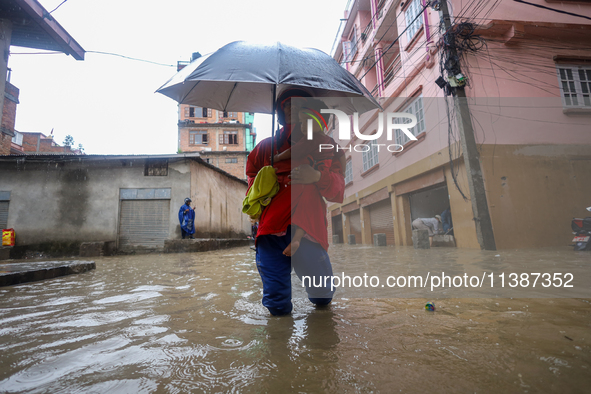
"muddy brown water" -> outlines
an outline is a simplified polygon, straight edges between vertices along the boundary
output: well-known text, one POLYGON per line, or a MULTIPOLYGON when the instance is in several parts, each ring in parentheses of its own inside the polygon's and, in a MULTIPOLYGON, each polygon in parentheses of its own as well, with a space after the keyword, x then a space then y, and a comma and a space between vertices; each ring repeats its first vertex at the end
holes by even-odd
MULTIPOLYGON (((304 298, 300 287, 295 286, 294 313, 287 317, 270 317, 260 302, 261 284, 254 260, 254 252, 245 247, 205 253, 122 256, 96 259, 96 271, 0 289, 0 392, 53 393, 157 393, 230 392, 242 393, 323 392, 379 393, 404 392, 589 392, 591 381, 591 306, 589 298, 544 298, 472 297, 446 298, 446 294, 428 298, 422 293, 401 290, 394 296, 388 292, 369 299, 344 292, 327 309, 316 309, 304 298), (425 301, 435 301, 436 312, 424 311, 425 301)), ((591 263, 591 254, 575 253, 570 249, 521 252, 488 252, 456 250, 416 251, 411 248, 374 248, 339 245, 331 249, 335 272, 371 271, 368 261, 391 272, 394 262, 411 270, 430 266, 438 259, 455 273, 519 265, 526 270, 550 258, 561 266, 580 267, 591 263)))

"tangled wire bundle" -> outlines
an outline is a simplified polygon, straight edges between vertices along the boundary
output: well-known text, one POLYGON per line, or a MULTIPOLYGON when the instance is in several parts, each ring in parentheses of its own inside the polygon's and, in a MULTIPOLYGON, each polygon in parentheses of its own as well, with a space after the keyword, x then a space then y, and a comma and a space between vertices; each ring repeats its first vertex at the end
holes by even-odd
MULTIPOLYGON (((475 33, 475 24, 468 22, 461 22, 453 25, 441 36, 439 45, 444 50, 440 59, 440 72, 443 77, 455 76, 460 73, 464 75, 468 75, 469 66, 466 60, 466 55, 471 53, 473 54, 486 47, 486 41, 480 36, 475 33)), ((469 84, 469 78, 465 81, 469 84)))

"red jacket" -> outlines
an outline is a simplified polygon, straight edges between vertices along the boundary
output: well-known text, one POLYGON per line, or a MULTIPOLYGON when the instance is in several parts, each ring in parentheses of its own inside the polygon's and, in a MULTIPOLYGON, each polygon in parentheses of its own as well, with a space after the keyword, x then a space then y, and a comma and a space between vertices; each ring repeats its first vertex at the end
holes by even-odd
MULTIPOLYGON (((342 203, 344 193, 344 173, 339 160, 330 160, 330 166, 321 166, 317 169, 321 172, 320 180, 313 185, 317 188, 318 196, 312 196, 308 193, 295 193, 294 198, 309 198, 309 201, 297 201, 292 207, 292 186, 287 184, 290 180, 288 176, 291 170, 292 159, 274 163, 280 186, 278 194, 274 196, 271 202, 263 211, 260 218, 257 235, 275 234, 285 232, 292 221, 292 209, 298 204, 310 210, 309 217, 317 219, 304 228, 305 232, 321 244, 324 249, 328 249, 328 239, 326 217, 326 204, 320 196, 324 197, 327 201, 342 203)), ((259 170, 263 167, 271 164, 271 138, 267 138, 259 143, 249 155, 246 167, 246 174, 248 178, 248 186, 251 187, 259 170)), ((275 146, 276 154, 290 148, 290 127, 288 126, 279 130, 279 140, 281 145, 278 150, 275 146)), ((293 185, 298 189, 303 185, 293 185)))

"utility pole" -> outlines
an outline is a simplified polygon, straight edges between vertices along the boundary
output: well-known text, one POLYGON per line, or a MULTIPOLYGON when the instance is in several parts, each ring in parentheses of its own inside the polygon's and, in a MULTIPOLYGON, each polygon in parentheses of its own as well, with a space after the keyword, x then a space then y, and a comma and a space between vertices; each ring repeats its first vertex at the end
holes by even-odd
MULTIPOLYGON (((469 110, 466 94, 463 86, 452 88, 452 92, 457 118, 457 124, 461 139, 461 144, 463 153, 464 163, 466 170, 473 213, 477 236, 481 249, 488 250, 496 250, 496 246, 492 226, 485 190, 479 156, 474 134, 474 130, 469 110)), ((450 30, 451 26, 451 22, 447 2, 449 0, 441 0, 441 11, 446 32, 450 30)), ((452 57, 457 59, 457 53, 456 48, 449 48, 452 57)))

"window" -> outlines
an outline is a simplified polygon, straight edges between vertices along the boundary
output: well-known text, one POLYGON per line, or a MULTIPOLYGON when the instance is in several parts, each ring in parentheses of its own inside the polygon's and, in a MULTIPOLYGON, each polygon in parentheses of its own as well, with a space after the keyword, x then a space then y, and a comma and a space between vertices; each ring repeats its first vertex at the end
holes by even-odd
POLYGON ((219 134, 219 142, 220 144, 229 145, 237 145, 238 143, 238 136, 237 131, 224 131, 223 134, 219 134))
POLYGON ((339 64, 340 64, 342 68, 347 69, 347 65, 346 60, 344 55, 341 55, 340 59, 339 60, 339 64))
POLYGON ((372 142, 365 145, 369 147, 369 149, 365 148, 362 153, 363 167, 364 172, 370 169, 375 166, 378 162, 378 148, 376 144, 372 142))
POLYGON ((352 164, 352 160, 348 160, 346 163, 345 172, 345 184, 347 184, 353 181, 353 175, 352 164))
POLYGON ((228 163, 238 163, 238 159, 235 157, 231 158, 226 158, 225 162, 228 163))
POLYGON ((15 130, 14 129, 14 134, 11 141, 17 145, 22 146, 23 144, 23 134, 15 130))
POLYGON ((564 106, 570 108, 591 108, 591 66, 565 66, 561 65, 557 67, 558 76, 560 84, 560 88, 564 106))
MULTIPOLYGON (((415 115, 417 119, 417 125, 409 130, 414 136, 416 136, 425 131, 425 123, 423 110, 423 106, 422 95, 414 100, 410 105, 400 112, 409 113, 415 115)), ((410 140, 406 134, 397 128, 395 131, 395 144, 403 145, 410 140)), ((412 122, 410 118, 396 118, 394 122, 399 124, 408 123, 412 122)))
POLYGON ((351 58, 351 42, 349 41, 344 41, 342 44, 343 57, 341 65, 344 65, 344 68, 347 68, 347 63, 350 62, 351 58))
POLYGON ((189 106, 185 107, 185 117, 198 117, 200 118, 211 117, 211 109, 193 106, 189 106))
POLYGON ((208 136, 207 131, 203 130, 199 130, 195 131, 190 131, 189 134, 189 145, 193 145, 206 144, 208 143, 208 136))
POLYGON ((351 45, 351 51, 350 56, 349 56, 351 60, 354 59, 355 56, 357 52, 358 41, 357 40, 357 28, 355 24, 353 27, 353 32, 351 38, 351 42, 350 47, 351 45))
POLYGON ((406 24, 408 28, 407 31, 407 37, 410 42, 419 30, 423 24, 423 18, 420 16, 422 8, 420 0, 412 0, 412 1, 406 10, 405 13, 406 24))
POLYGON ((165 160, 146 160, 144 168, 144 176, 168 176, 168 162, 165 158, 165 160))

